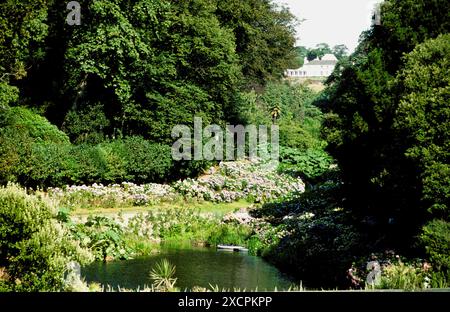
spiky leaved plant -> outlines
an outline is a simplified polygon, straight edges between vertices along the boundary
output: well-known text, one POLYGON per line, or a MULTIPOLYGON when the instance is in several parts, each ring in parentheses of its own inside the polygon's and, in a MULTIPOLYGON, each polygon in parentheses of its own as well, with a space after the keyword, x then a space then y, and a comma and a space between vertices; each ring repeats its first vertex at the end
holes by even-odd
POLYGON ((153 281, 153 287, 160 291, 171 291, 175 290, 175 285, 177 280, 178 279, 174 277, 176 269, 175 265, 171 264, 167 259, 163 259, 157 263, 153 268, 150 273, 150 277, 153 281))

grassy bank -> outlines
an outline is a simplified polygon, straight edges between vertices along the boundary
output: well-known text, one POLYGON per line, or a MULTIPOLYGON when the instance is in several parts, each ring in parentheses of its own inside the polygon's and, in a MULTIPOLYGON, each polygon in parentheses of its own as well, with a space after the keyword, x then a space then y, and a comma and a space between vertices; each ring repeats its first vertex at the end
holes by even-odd
POLYGON ((236 211, 242 208, 250 207, 251 203, 243 199, 229 203, 228 202, 222 203, 213 203, 204 201, 177 199, 179 200, 168 202, 161 202, 161 203, 144 206, 105 207, 92 207, 76 208, 71 212, 72 216, 101 215, 116 215, 122 213, 144 213, 151 210, 166 209, 192 209, 204 213, 213 214, 216 216, 220 217, 228 213, 236 211))

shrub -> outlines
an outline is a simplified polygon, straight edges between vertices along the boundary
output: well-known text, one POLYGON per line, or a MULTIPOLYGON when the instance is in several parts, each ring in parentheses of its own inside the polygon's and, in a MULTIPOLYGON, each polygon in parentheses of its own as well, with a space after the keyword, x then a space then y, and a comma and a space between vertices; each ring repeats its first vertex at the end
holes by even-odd
POLYGON ((77 163, 71 152, 72 148, 70 144, 38 143, 32 144, 32 151, 30 157, 26 160, 24 164, 27 168, 28 172, 27 176, 23 178, 23 184, 43 187, 51 185, 52 186, 61 186, 76 181, 75 172, 77 169, 77 163))
POLYGON ((172 166, 172 159, 170 146, 152 143, 145 140, 141 137, 134 136, 123 139, 124 148, 121 150, 127 154, 122 156, 126 159, 126 171, 128 175, 133 181, 138 183, 143 182, 164 180, 164 179, 169 172, 172 166))
POLYGON ((412 291, 413 290, 422 289, 426 287, 425 280, 425 274, 417 267, 413 265, 409 265, 402 263, 392 264, 383 269, 380 285, 376 288, 385 289, 400 289, 412 291))
POLYGON ((321 142, 309 131, 297 123, 298 122, 291 121, 287 122, 280 122, 280 145, 305 151, 310 148, 315 148, 321 146, 321 142))
POLYGON ((331 215, 319 218, 314 217, 312 214, 310 216, 300 217, 296 219, 292 219, 286 229, 290 234, 285 236, 280 242, 277 247, 269 250, 265 257, 274 262, 284 269, 291 271, 312 287, 336 287, 344 278, 343 274, 351 264, 353 258, 359 247, 359 235, 355 228, 342 220, 331 215))
POLYGON ((243 225, 230 223, 220 224, 215 226, 213 230, 208 239, 208 243, 211 245, 220 245, 218 244, 230 245, 247 246, 247 240, 251 234, 251 229, 248 227, 243 225))
POLYGON ((106 171, 104 177, 103 177, 105 182, 121 182, 133 179, 128 173, 128 165, 127 158, 128 154, 124 144, 119 140, 114 140, 116 141, 107 142, 100 144, 101 151, 106 165, 106 171))
POLYGON ((72 235, 76 240, 80 241, 82 246, 90 249, 94 255, 96 260, 105 261, 109 259, 128 259, 131 253, 131 251, 126 245, 124 238, 124 232, 121 226, 113 220, 109 218, 101 216, 96 216, 94 217, 90 216, 85 224, 75 224, 69 223, 72 235))
POLYGON ((96 103, 98 104, 90 104, 78 111, 69 111, 66 116, 64 122, 64 130, 70 137, 73 143, 89 143, 94 144, 99 143, 104 140, 104 136, 102 130, 106 128, 110 125, 109 121, 105 115, 103 105, 96 103))
POLYGON ((180 160, 182 161, 177 161, 173 163, 171 175, 171 179, 181 179, 187 177, 195 177, 205 172, 209 168, 216 164, 216 162, 203 160, 196 161, 192 161, 180 160))
POLYGON ((401 289, 410 291, 431 288, 448 288, 450 284, 450 271, 444 272, 431 269, 424 269, 420 262, 404 263, 400 261, 396 261, 383 267, 380 283, 376 288, 381 289, 401 289))
POLYGON ((167 179, 172 169, 171 151, 169 146, 154 144, 144 140, 132 138, 94 145, 85 144, 75 145, 46 142, 34 142, 27 136, 4 130, 0 138, 0 182, 16 181, 26 186, 37 187, 62 186, 68 184, 83 184, 121 182, 125 181, 148 182, 159 181, 167 179))
POLYGON ((0 85, 0 109, 2 109, 6 107, 11 103, 17 102, 17 101, 19 97, 19 91, 17 87, 12 86, 7 83, 1 80, 0 85))
POLYGON ((424 246, 427 254, 429 258, 441 271, 450 270, 450 223, 443 220, 433 220, 427 224, 422 228, 422 232, 419 238, 420 243, 424 246))
POLYGON ((69 237, 68 232, 55 219, 55 210, 52 205, 41 198, 27 194, 24 190, 12 184, 0 189, 0 266, 5 268, 8 276, 7 283, 14 291, 49 291, 60 290, 63 286, 63 280, 67 264, 74 260, 84 263, 90 261, 90 254, 69 237))
POLYGON ((82 144, 72 147, 71 152, 76 162, 76 166, 72 168, 74 170, 68 174, 70 174, 70 179, 76 183, 92 183, 99 182, 103 181, 107 171, 107 166, 103 151, 100 146, 94 146, 87 144, 82 144))
POLYGON ((69 144, 68 137, 55 126, 51 125, 45 118, 38 115, 25 108, 17 107, 12 108, 0 109, 0 183, 5 183, 9 181, 19 182, 28 186, 29 180, 34 181, 32 176, 30 180, 30 159, 33 152, 33 144, 69 144))
POLYGON ((312 179, 317 178, 329 170, 333 162, 332 157, 328 155, 325 151, 318 149, 308 149, 305 153, 297 149, 285 147, 280 147, 280 154, 281 161, 280 170, 283 171, 290 171, 295 174, 299 174, 299 175, 308 179, 312 179))
POLYGON ((302 280, 310 287, 330 287, 345 286, 345 273, 356 257, 366 250, 363 233, 355 226, 351 212, 343 208, 341 183, 327 181, 307 190, 303 193, 293 197, 283 198, 278 202, 265 204, 262 208, 252 211, 252 215, 270 222, 271 226, 264 226, 258 231, 260 239, 266 245, 261 251, 263 256, 283 269, 292 273, 302 280))
POLYGON ((34 141, 39 142, 70 143, 66 134, 53 125, 45 118, 23 107, 13 107, 0 110, 0 128, 10 128, 14 129, 18 132, 24 133, 34 141))
POLYGON ((13 128, 0 128, 0 183, 5 184, 9 181, 13 182, 17 182, 20 180, 20 176, 26 176, 28 173, 28 169, 25 163, 31 153, 33 140, 23 131, 18 131, 13 128))

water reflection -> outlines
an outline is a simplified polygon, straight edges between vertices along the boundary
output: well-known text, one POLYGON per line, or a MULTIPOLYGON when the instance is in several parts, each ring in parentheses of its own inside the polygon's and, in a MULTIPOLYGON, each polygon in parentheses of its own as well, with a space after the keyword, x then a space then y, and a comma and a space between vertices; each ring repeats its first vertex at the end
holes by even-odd
POLYGON ((149 274, 153 266, 161 259, 167 259, 176 266, 177 287, 184 289, 189 289, 195 286, 210 288, 209 284, 229 289, 236 288, 244 289, 273 290, 276 286, 279 290, 288 288, 294 282, 286 276, 280 273, 277 269, 260 258, 241 253, 225 251, 216 251, 215 249, 203 248, 175 249, 169 248, 153 256, 134 259, 127 261, 118 261, 107 263, 95 263, 83 269, 83 274, 88 282, 94 281, 106 285, 131 289, 142 288, 146 285, 151 285, 149 274))

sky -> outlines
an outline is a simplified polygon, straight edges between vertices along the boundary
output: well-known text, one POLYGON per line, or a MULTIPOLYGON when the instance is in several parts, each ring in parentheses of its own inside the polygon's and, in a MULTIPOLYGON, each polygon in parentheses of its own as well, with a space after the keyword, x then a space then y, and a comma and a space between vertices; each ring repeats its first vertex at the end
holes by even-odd
POLYGON ((353 52, 357 45, 360 33, 365 30, 370 28, 372 11, 375 4, 382 0, 274 0, 275 3, 287 5, 292 13, 300 20, 305 19, 297 28, 297 45, 302 45, 308 47, 315 47, 315 45, 322 42, 327 43, 332 47, 338 44, 344 44, 349 48, 349 52, 353 52))

